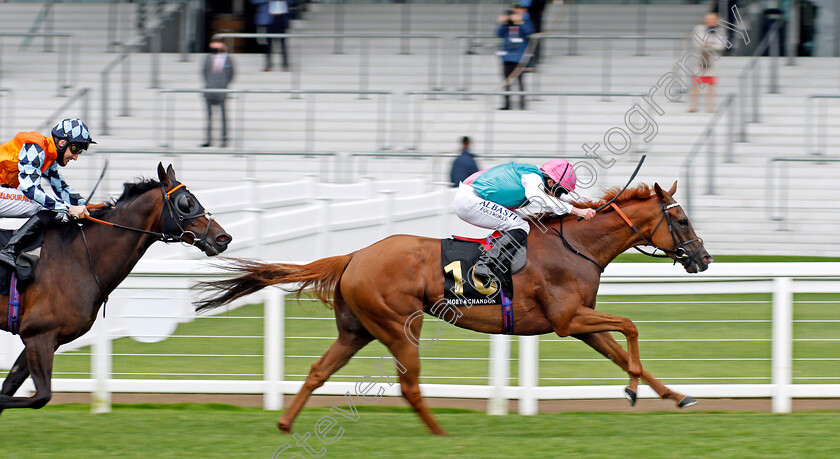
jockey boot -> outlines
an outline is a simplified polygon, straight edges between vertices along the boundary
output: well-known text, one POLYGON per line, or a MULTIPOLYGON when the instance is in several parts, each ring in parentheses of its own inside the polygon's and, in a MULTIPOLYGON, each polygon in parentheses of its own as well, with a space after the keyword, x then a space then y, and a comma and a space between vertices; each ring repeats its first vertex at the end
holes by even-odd
POLYGON ((38 236, 42 231, 45 225, 44 221, 37 214, 25 222, 10 239, 8 243, 0 252, 0 263, 15 269, 16 265, 16 259, 19 253, 31 242, 33 238, 38 236))
POLYGON ((521 229, 514 229, 502 234, 495 242, 492 248, 481 255, 475 265, 473 273, 476 278, 485 284, 495 277, 492 270, 493 265, 503 267, 505 271, 510 269, 511 261, 517 249, 527 245, 527 233, 521 229))

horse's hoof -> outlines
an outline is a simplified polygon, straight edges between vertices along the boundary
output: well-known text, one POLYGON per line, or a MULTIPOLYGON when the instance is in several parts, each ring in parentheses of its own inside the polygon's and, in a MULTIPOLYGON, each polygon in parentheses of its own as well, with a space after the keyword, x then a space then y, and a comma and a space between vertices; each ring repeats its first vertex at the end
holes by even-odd
POLYGON ((637 398, 637 394, 635 391, 628 387, 626 387, 624 391, 625 393, 625 398, 630 402, 631 406, 635 406, 637 398))
POLYGON ((286 434, 290 434, 291 432, 291 425, 284 423, 281 419, 277 424, 278 428, 284 433, 286 434))
POLYGON ((677 407, 680 408, 687 408, 693 406, 697 404, 697 402, 694 398, 689 396, 686 396, 678 402, 677 407))

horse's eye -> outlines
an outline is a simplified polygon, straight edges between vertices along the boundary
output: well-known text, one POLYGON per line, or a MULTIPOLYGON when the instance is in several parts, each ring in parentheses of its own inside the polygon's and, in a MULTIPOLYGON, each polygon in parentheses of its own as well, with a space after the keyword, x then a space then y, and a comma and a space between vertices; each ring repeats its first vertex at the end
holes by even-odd
POLYGON ((678 222, 680 225, 684 227, 688 225, 688 220, 686 219, 682 219, 678 220, 678 222))

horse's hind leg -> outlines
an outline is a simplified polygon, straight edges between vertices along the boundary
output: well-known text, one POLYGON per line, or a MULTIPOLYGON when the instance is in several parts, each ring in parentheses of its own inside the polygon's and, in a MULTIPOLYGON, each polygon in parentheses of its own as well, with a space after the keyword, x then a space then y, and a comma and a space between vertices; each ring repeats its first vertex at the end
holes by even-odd
MULTIPOLYGON (((36 393, 31 397, 15 397, 6 393, 7 387, 10 391, 15 380, 7 386, 8 380, 16 373, 13 369, 3 386, 3 391, 0 395, 0 410, 8 408, 40 408, 46 405, 51 397, 51 381, 53 361, 55 349, 55 340, 54 333, 48 333, 24 339, 25 347, 24 352, 26 356, 28 370, 31 374, 36 388, 36 393)), ((26 378, 18 373, 17 377, 22 379, 17 386, 26 378)))
MULTIPOLYGON (((419 386, 419 376, 420 366, 419 349, 406 338, 405 339, 395 342, 388 346, 396 361, 397 366, 399 370, 399 377, 401 385, 401 390, 403 395, 433 434, 437 435, 446 436, 446 432, 442 430, 433 417, 422 397, 419 386)), ((412 330, 413 336, 420 336, 420 331, 418 326, 418 330, 412 330)))
MULTIPOLYGON (((600 353, 604 355, 626 371, 628 367, 628 355, 608 332, 604 332, 581 335, 574 335, 574 337, 584 342, 600 353)), ((648 372, 643 369, 640 378, 653 389, 658 395, 664 399, 670 399, 674 400, 679 408, 683 408, 691 406, 697 403, 693 398, 673 391, 656 379, 648 372)), ((635 404, 635 397, 630 403, 635 404)))
POLYGON ((295 418, 303 407, 313 391, 324 384, 327 379, 346 364, 355 353, 374 339, 361 325, 356 318, 349 313, 345 306, 338 304, 336 313, 339 332, 339 336, 322 357, 312 365, 308 376, 302 388, 295 396, 278 423, 278 428, 284 432, 289 433, 295 418))

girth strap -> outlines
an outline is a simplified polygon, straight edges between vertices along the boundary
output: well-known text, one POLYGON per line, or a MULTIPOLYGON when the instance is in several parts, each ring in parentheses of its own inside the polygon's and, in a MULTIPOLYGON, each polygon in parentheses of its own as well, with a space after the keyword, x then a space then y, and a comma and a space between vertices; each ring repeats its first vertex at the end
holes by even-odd
POLYGON ((8 316, 8 323, 9 331, 13 334, 18 334, 20 327, 20 295, 17 289, 17 277, 16 272, 12 271, 10 286, 8 316))

